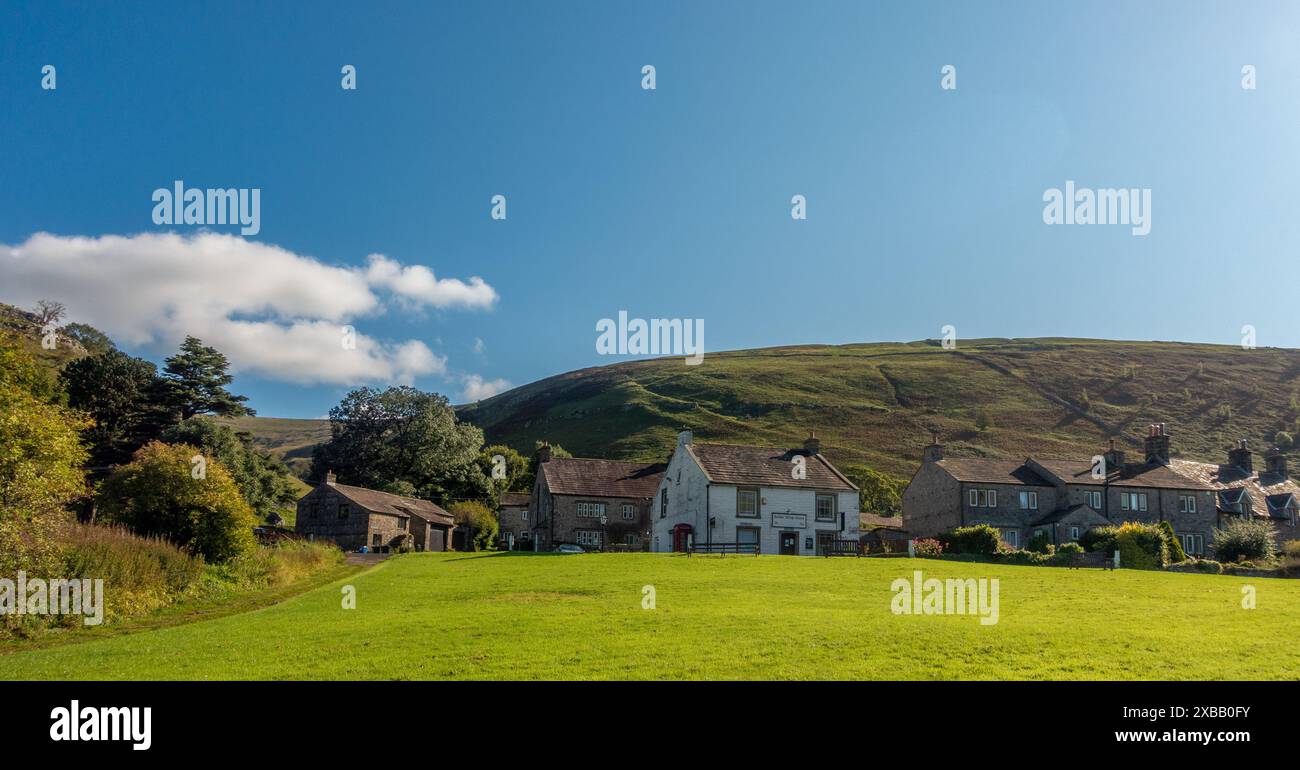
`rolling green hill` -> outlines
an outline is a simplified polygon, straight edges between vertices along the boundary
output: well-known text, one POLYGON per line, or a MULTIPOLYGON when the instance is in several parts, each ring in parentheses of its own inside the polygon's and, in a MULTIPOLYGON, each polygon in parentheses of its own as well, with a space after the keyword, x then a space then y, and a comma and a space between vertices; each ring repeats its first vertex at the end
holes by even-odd
POLYGON ((901 344, 808 345, 709 354, 700 366, 686 366, 679 357, 622 363, 554 376, 460 408, 460 416, 484 428, 489 442, 503 442, 523 451, 544 438, 580 456, 643 459, 663 458, 671 449, 679 429, 693 429, 698 440, 792 446, 815 429, 827 456, 841 465, 866 465, 900 476, 910 476, 933 429, 943 434, 949 456, 1089 456, 1104 447, 1108 435, 1120 435, 1129 447, 1138 446, 1149 422, 1167 422, 1176 455, 1193 459, 1218 459, 1240 437, 1262 450, 1280 430, 1294 434, 1300 414, 1300 351, 1166 342, 1124 342, 1077 339, 990 339, 962 341, 955 350, 944 350, 935 340, 901 344))

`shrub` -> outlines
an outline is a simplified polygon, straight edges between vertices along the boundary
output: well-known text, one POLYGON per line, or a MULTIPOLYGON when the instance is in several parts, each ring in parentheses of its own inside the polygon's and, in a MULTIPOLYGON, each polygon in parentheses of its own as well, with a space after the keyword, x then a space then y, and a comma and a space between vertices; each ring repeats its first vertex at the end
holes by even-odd
POLYGON ((979 524, 974 526, 958 528, 938 535, 937 539, 943 546, 943 551, 952 553, 992 555, 998 553, 1001 542, 1001 535, 997 529, 987 524, 979 524))
POLYGON ((1117 528, 1112 526, 1103 526, 1086 531, 1079 540, 1080 547, 1089 552, 1100 552, 1112 553, 1114 549, 1114 541, 1117 528))
POLYGON ((1282 550, 1283 559, 1282 564, 1282 569, 1289 574, 1296 574, 1300 573, 1300 540, 1293 540, 1285 543, 1282 550))
POLYGON ((1069 556, 1084 553, 1084 548, 1078 543, 1070 541, 1060 544, 1056 549, 1057 556, 1069 556))
POLYGON ((1161 532, 1168 550, 1168 558, 1170 562, 1178 563, 1184 561, 1188 558, 1175 534, 1171 524, 1167 521, 1163 521, 1158 525, 1161 532))
POLYGON ((1027 550, 1018 550, 1012 549, 999 554, 998 560, 1004 563, 1016 565, 1037 566, 1050 563, 1053 558, 1051 555, 1027 550))
POLYGON ((1231 522, 1214 533, 1214 549, 1219 561, 1230 562, 1247 560, 1262 561, 1272 561, 1277 554, 1271 524, 1261 521, 1237 519, 1231 522))
POLYGON ((1055 549, 1050 537, 1046 531, 1040 531, 1030 538, 1025 547, 1025 550, 1041 553, 1048 554, 1054 553, 1055 549))
POLYGON ((252 529, 258 522, 228 472, 216 461, 206 460, 203 478, 194 478, 192 460, 201 454, 193 447, 152 442, 138 451, 131 463, 120 468, 102 484, 100 497, 104 515, 109 522, 125 524, 138 534, 165 538, 210 561, 218 562, 251 552, 256 547, 252 529))
POLYGON ((1138 569, 1154 569, 1162 567, 1169 562, 1168 550, 1163 534, 1157 525, 1145 524, 1134 522, 1126 522, 1115 530, 1114 542, 1116 550, 1120 550, 1122 567, 1138 569))
POLYGON ((943 554, 945 550, 945 546, 940 540, 933 538, 921 538, 913 540, 913 547, 916 556, 938 556, 943 554))
POLYGON ((488 550, 494 547, 498 537, 499 525, 496 518, 486 506, 476 501, 463 501, 452 504, 448 510, 453 516, 458 527, 466 527, 474 536, 468 547, 475 551, 488 550))

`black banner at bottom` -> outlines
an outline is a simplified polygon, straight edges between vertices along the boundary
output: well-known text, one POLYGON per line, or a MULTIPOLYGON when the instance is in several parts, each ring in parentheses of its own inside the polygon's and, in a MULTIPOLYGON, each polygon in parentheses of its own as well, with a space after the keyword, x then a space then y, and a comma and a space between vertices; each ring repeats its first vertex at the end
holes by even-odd
POLYGON ((649 751, 729 758, 830 753, 839 756, 901 750, 923 757, 992 752, 1005 756, 1037 751, 1115 758, 1157 752, 1165 757, 1213 754, 1246 758, 1294 746, 1296 683, 1084 682, 657 683, 321 682, 0 682, 7 719, 0 723, 0 746, 39 751, 42 756, 116 754, 125 759, 264 756, 268 753, 304 757, 381 756, 387 759, 444 756, 448 752, 539 752, 559 757, 649 751))

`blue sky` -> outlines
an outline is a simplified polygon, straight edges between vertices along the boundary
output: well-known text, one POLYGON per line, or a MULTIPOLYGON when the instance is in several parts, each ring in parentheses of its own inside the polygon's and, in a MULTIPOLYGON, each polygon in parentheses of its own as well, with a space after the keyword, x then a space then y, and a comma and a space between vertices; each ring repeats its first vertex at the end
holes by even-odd
MULTIPOLYGON (((131 352, 159 361, 179 334, 204 332, 227 309, 210 306, 206 282, 160 323, 150 269, 130 268, 134 240, 81 258, 99 260, 93 297, 74 277, 15 268, 15 251, 36 233, 95 238, 174 232, 192 238, 199 228, 153 224, 151 191, 180 179, 193 186, 261 188, 261 232, 249 239, 327 266, 363 271, 370 254, 462 283, 480 276, 497 298, 476 304, 415 299, 372 286, 373 308, 339 316, 322 290, 294 305, 233 312, 221 321, 345 322, 390 351, 418 340, 439 363, 414 365, 414 384, 464 401, 472 379, 515 384, 616 359, 595 354, 596 322, 624 310, 636 318, 704 318, 707 349, 936 338, 951 323, 962 337, 1052 335, 1239 343, 1243 324, 1256 326, 1259 345, 1300 346, 1293 299, 1300 274, 1294 206, 1300 131, 1300 9, 1288 3, 679 3, 230 3, 189 14, 175 4, 43 4, 31 10, 6 7, 0 20, 0 249, 0 301, 24 303, 66 287, 72 317, 104 325, 131 352), (1122 226, 1046 226, 1043 191, 1066 183, 1152 189, 1151 233, 1137 238, 1122 226), (507 195, 507 220, 490 219, 490 198, 507 195), (789 217, 794 194, 807 196, 808 220, 789 217), (357 90, 339 88, 344 64, 357 66, 357 90), (957 90, 939 88, 944 64, 957 66, 957 90), (39 87, 44 64, 57 66, 57 90, 39 87), (657 90, 639 87, 646 63, 657 67, 657 90), (1257 67, 1258 89, 1240 87, 1246 64, 1257 67)), ((360 375, 305 377, 267 364, 278 355, 233 343, 238 389, 265 416, 323 415, 360 375)), ((295 279, 244 260, 224 272, 220 292, 235 293, 295 279)), ((178 271, 198 247, 174 251, 178 271)))

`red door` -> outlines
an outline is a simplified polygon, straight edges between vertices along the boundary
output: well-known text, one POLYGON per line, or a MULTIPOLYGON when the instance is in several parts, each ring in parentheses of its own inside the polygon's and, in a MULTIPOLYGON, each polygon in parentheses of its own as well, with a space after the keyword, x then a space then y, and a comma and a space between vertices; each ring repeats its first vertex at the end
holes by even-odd
POLYGON ((673 543, 672 550, 675 552, 686 552, 689 542, 689 538, 693 531, 692 525, 684 524, 678 524, 673 529, 673 543))

